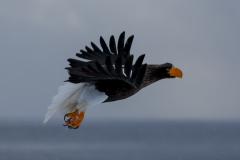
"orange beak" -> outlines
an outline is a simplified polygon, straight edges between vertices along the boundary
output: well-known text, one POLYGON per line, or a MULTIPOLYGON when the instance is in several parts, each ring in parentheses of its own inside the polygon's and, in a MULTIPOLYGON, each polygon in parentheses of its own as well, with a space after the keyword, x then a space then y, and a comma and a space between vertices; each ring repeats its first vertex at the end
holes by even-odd
POLYGON ((181 78, 183 77, 183 73, 179 68, 173 67, 172 67, 169 72, 169 75, 174 77, 181 78))

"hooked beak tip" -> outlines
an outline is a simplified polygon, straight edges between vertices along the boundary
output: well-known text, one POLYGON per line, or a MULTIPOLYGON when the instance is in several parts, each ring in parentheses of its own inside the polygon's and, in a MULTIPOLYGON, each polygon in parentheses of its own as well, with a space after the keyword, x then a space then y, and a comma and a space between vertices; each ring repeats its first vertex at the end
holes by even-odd
POLYGON ((182 79, 183 75, 183 73, 180 69, 176 67, 172 67, 169 72, 170 76, 180 78, 182 79))

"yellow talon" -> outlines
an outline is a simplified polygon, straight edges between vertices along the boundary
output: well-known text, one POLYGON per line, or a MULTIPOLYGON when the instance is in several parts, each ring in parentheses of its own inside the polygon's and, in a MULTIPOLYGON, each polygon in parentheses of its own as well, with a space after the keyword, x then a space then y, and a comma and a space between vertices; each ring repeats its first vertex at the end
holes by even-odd
POLYGON ((68 126, 68 128, 75 129, 79 128, 79 127, 82 122, 83 121, 85 112, 79 112, 77 109, 76 111, 69 113, 65 114, 64 119, 65 123, 64 126, 68 126))

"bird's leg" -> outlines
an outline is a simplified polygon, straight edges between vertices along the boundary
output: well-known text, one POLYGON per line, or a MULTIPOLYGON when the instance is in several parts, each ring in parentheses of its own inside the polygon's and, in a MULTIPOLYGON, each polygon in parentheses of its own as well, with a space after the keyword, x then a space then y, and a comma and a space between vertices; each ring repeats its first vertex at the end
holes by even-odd
POLYGON ((75 129, 79 128, 80 125, 84 118, 84 116, 85 112, 79 112, 79 110, 76 110, 73 112, 65 114, 64 119, 65 123, 64 126, 68 126, 68 128, 75 129))

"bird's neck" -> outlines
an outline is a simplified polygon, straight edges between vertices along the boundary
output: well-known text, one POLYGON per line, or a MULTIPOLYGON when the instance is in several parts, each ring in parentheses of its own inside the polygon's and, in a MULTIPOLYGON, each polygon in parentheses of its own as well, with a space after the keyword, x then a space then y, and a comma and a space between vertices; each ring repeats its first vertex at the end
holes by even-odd
POLYGON ((144 81, 142 88, 147 86, 159 80, 167 78, 166 75, 167 74, 163 71, 160 71, 163 69, 159 66, 161 65, 148 65, 147 68, 145 76, 144 81))

